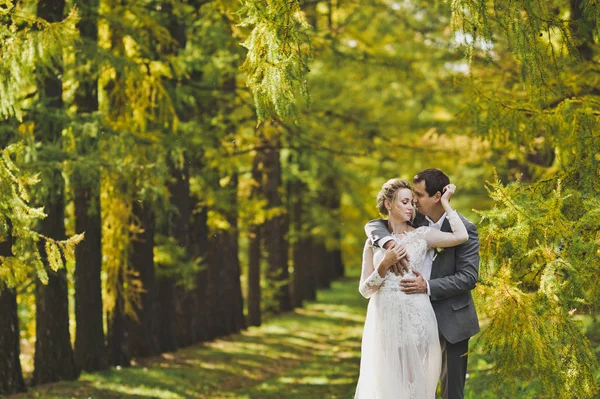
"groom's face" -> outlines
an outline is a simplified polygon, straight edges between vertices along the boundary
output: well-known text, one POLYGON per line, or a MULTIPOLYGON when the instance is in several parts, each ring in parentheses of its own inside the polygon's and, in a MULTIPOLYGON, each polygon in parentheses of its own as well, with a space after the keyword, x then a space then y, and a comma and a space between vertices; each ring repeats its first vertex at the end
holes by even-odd
POLYGON ((426 216, 431 216, 433 212, 432 212, 438 205, 439 201, 437 195, 433 197, 430 197, 426 190, 425 180, 419 182, 414 185, 415 200, 417 211, 426 216))

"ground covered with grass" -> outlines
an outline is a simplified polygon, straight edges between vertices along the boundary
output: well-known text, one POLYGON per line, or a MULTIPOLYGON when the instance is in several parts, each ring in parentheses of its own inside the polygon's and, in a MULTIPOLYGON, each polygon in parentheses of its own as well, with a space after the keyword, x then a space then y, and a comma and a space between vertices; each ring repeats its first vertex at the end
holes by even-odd
POLYGON ((133 367, 114 369, 101 373, 83 374, 78 381, 52 384, 31 388, 28 393, 6 397, 12 399, 40 398, 49 399, 84 398, 103 399, 131 399, 154 398, 161 399, 222 398, 352 398, 360 363, 360 345, 366 302, 357 291, 357 276, 334 282, 331 289, 319 292, 317 302, 306 304, 304 308, 272 319, 260 327, 249 329, 239 334, 152 358, 138 359, 133 367))
MULTIPOLYGON (((353 275, 340 281, 334 282, 331 289, 318 292, 318 301, 306 304, 302 309, 271 319, 261 327, 251 328, 241 333, 153 358, 138 359, 132 367, 111 369, 103 373, 83 374, 78 381, 52 384, 31 388, 28 393, 3 397, 3 399, 27 399, 31 398, 60 399, 81 398, 88 399, 137 399, 256 398, 352 398, 359 372, 361 336, 367 302, 357 291, 358 275, 353 275)), ((503 398, 497 391, 492 391, 493 368, 480 354, 474 353, 469 359, 470 376, 467 380, 465 397, 471 399, 503 398)), ((524 386, 518 398, 537 398, 535 386, 524 386)), ((588 329, 599 324, 587 320, 588 329)), ((596 338, 600 335, 588 330, 588 335, 596 338)))

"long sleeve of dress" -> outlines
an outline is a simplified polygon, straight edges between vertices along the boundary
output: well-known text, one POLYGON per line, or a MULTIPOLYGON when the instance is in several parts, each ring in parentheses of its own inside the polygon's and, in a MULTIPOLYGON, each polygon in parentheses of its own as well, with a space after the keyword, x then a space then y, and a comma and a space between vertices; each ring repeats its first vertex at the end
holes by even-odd
POLYGON ((369 239, 365 242, 363 253, 362 272, 359 287, 359 291, 365 298, 369 298, 376 293, 383 282, 384 278, 380 276, 378 271, 374 268, 373 257, 374 254, 372 246, 369 239))
POLYGON ((469 237, 467 230, 465 226, 457 212, 454 210, 447 214, 446 217, 450 224, 452 232, 443 232, 430 228, 426 230, 424 236, 429 248, 442 247, 454 247, 467 241, 469 237))

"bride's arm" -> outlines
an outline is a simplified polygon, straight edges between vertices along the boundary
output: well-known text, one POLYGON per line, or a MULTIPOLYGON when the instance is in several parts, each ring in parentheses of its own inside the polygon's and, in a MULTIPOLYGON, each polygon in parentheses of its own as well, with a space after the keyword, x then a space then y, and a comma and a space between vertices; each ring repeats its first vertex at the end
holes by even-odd
POLYGON ((364 298, 369 298, 377 292, 384 279, 374 268, 373 263, 373 248, 369 240, 367 240, 363 252, 362 272, 359 287, 359 291, 364 298))
POLYGON ((469 237, 466 227, 455 210, 451 210, 450 212, 447 211, 446 216, 452 229, 452 232, 443 232, 430 228, 425 232, 424 237, 429 248, 444 247, 451 247, 459 245, 467 241, 469 237))
POLYGON ((365 298, 369 298, 376 293, 383 282, 385 274, 391 265, 395 263, 399 260, 399 256, 400 248, 392 250, 386 251, 384 257, 375 268, 373 258, 374 250, 369 239, 367 239, 363 252, 362 272, 359 287, 359 291, 365 298))
POLYGON ((452 232, 443 232, 433 229, 427 229, 424 236, 429 248, 440 247, 453 247, 466 242, 469 238, 467 230, 457 212, 450 206, 449 201, 455 190, 455 186, 452 183, 444 188, 444 192, 441 199, 441 203, 446 213, 446 217, 448 220, 452 229, 452 232))

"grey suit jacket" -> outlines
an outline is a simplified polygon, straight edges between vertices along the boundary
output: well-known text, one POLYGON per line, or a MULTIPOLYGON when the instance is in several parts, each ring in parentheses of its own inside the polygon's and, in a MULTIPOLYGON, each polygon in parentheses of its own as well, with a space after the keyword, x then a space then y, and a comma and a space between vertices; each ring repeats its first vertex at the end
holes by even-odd
MULTIPOLYGON (((455 247, 446 248, 438 254, 433 263, 429 283, 431 294, 430 298, 437 320, 440 332, 448 342, 455 343, 469 338, 479 332, 479 323, 471 293, 478 280, 479 262, 479 240, 476 226, 461 215, 459 215, 465 225, 469 235, 468 241, 455 247)), ((387 228, 387 220, 377 219, 369 222, 365 227, 365 231, 373 244, 377 245, 378 240, 391 234, 387 228)), ((427 220, 419 214, 413 223, 415 227, 427 225, 427 220)), ((446 219, 442 225, 441 231, 451 232, 450 222, 446 219)))

